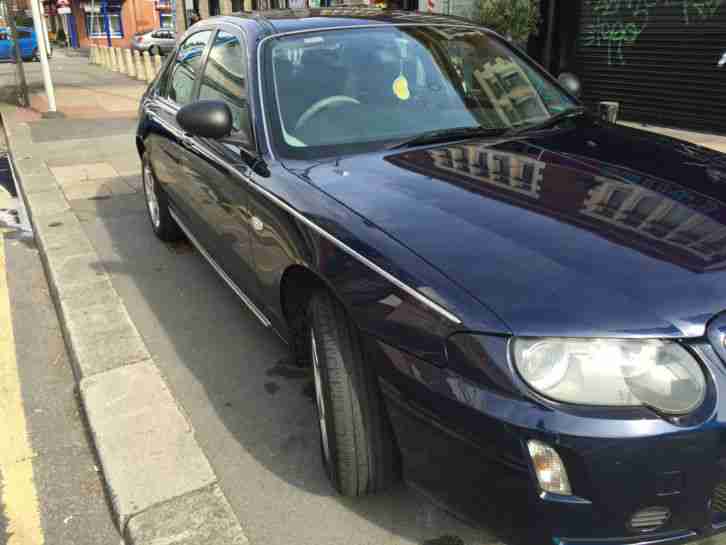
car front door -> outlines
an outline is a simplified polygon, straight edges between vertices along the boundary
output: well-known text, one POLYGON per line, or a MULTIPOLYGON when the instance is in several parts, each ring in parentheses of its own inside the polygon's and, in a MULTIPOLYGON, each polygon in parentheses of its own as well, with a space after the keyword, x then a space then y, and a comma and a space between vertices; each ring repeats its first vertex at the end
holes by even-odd
POLYGON ((236 27, 222 27, 214 37, 200 81, 199 100, 220 100, 228 105, 232 113, 233 133, 222 141, 210 139, 200 139, 195 169, 199 178, 205 178, 209 204, 199 209, 204 216, 202 220, 209 226, 209 236, 213 238, 209 251, 241 291, 252 300, 257 301, 259 294, 252 255, 249 204, 249 188, 240 177, 249 175, 250 168, 242 156, 252 157, 256 154, 251 126, 248 99, 247 60, 244 36, 236 27))
POLYGON ((0 59, 10 59, 11 55, 12 47, 12 43, 10 39, 9 33, 4 29, 0 31, 0 59))
POLYGON ((34 33, 30 31, 26 30, 18 30, 18 39, 20 46, 21 56, 25 59, 31 58, 35 52, 36 42, 34 38, 34 33))
POLYGON ((194 166, 197 160, 194 150, 197 139, 186 133, 178 124, 176 115, 180 108, 193 102, 196 98, 199 76, 208 44, 213 33, 213 30, 203 30, 187 37, 180 47, 173 62, 169 63, 158 85, 157 92, 146 106, 148 116, 155 125, 146 147, 150 156, 151 166, 157 181, 171 201, 172 206, 182 222, 196 233, 203 230, 202 209, 209 200, 205 180, 199 177, 198 170, 194 166))
POLYGON ((164 53, 167 53, 174 49, 176 43, 175 36, 173 32, 166 30, 164 30, 159 32, 159 43, 161 48, 164 53))

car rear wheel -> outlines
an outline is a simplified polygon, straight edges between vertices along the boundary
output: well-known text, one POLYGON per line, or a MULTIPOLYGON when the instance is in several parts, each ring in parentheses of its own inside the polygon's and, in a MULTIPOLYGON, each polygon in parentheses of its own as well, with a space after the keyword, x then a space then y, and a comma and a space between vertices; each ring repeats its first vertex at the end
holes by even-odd
POLYGON ((342 306, 325 291, 320 291, 312 297, 308 309, 310 353, 312 362, 319 432, 324 466, 332 483, 341 494, 348 496, 361 496, 382 490, 396 480, 400 473, 399 455, 373 370, 363 360, 358 332, 348 318, 342 306))
POLYGON ((157 237, 163 241, 170 242, 179 240, 183 237, 183 233, 169 212, 168 201, 166 195, 160 187, 156 180, 148 158, 148 154, 144 154, 142 162, 142 182, 147 209, 153 230, 157 237))
POLYGON ((149 49, 149 54, 153 56, 154 55, 159 54, 161 53, 159 48, 156 46, 151 46, 149 49))

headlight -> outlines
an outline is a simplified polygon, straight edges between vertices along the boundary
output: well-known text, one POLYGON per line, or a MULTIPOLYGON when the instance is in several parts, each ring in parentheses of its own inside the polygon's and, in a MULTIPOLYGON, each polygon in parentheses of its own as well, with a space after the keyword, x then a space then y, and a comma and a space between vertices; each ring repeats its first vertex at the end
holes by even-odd
POLYGON ((551 399, 568 403, 607 406, 648 406, 667 414, 683 414, 691 412, 703 402, 706 389, 706 379, 700 366, 687 350, 675 342, 655 340, 577 339, 555 338, 515 338, 513 342, 513 356, 515 365, 521 376, 534 390, 551 399))

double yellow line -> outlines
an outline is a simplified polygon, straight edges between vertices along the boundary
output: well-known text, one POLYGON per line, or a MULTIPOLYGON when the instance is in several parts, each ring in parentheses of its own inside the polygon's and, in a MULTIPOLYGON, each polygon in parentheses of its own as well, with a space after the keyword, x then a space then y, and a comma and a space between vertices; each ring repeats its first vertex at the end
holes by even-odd
POLYGON ((0 478, 2 482, 0 493, 0 510, 7 520, 8 545, 43 545, 44 539, 40 519, 38 499, 34 481, 32 464, 34 453, 29 442, 17 363, 8 286, 4 246, 4 230, 0 230, 0 478))

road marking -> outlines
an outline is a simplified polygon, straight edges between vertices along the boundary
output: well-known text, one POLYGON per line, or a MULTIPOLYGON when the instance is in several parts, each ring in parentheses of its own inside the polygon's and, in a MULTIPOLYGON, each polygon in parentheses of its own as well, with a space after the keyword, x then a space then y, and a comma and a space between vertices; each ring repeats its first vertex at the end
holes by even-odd
POLYGON ((3 485, 0 500, 8 524, 6 529, 9 539, 6 545, 44 545, 44 538, 41 527, 38 499, 34 482, 32 462, 34 454, 28 439, 25 415, 18 371, 5 263, 4 242, 4 233, 7 229, 0 229, 0 422, 2 422, 2 441, 0 441, 0 471, 2 475, 3 485))

